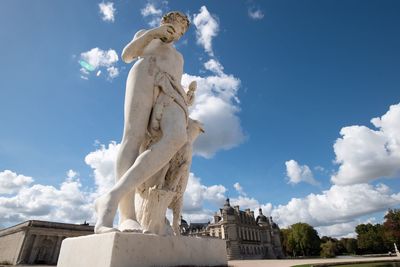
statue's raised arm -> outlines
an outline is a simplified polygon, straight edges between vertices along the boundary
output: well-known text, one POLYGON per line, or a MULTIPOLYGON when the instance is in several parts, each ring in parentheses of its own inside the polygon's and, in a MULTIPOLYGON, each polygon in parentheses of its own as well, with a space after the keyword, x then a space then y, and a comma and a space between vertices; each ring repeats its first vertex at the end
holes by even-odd
POLYGON ((151 41, 155 39, 159 39, 165 42, 168 41, 172 41, 174 38, 175 30, 172 24, 165 24, 158 27, 148 30, 141 30, 136 33, 132 41, 126 45, 122 52, 122 60, 126 63, 130 63, 138 57, 142 56, 143 52, 146 47, 151 41))

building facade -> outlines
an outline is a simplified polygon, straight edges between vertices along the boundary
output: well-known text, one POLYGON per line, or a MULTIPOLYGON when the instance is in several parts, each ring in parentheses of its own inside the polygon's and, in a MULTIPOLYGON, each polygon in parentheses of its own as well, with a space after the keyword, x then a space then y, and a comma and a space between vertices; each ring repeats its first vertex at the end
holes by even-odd
POLYGON ((81 225, 32 220, 7 228, 0 230, 0 264, 44 264, 55 265, 57 262, 62 242, 65 238, 93 234, 93 226, 89 226, 87 223, 81 225))
MULTIPOLYGON (((195 231, 187 231, 183 234, 201 236, 207 236, 225 239, 226 241, 228 260, 239 259, 253 259, 280 258, 284 258, 280 237, 280 230, 277 224, 273 222, 272 217, 268 218, 262 214, 261 208, 257 217, 254 216, 254 212, 249 209, 243 211, 239 209, 239 206, 231 207, 228 198, 223 208, 214 215, 214 223, 210 223, 195 231)), ((190 224, 185 228, 191 229, 190 224)))

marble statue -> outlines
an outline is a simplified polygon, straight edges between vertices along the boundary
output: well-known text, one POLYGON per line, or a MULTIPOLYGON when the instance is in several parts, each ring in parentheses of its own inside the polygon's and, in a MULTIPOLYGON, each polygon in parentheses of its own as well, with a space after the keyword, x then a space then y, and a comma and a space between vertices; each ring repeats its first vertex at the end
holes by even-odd
POLYGON ((124 130, 121 144, 116 164, 116 182, 109 192, 99 197, 95 203, 97 218, 95 233, 104 233, 118 231, 153 233, 164 235, 175 233, 179 235, 179 228, 178 221, 182 207, 182 198, 187 182, 191 162, 192 150, 192 143, 203 130, 200 122, 188 118, 188 106, 193 103, 196 81, 192 82, 186 92, 182 87, 181 82, 183 71, 183 57, 172 45, 188 30, 189 20, 182 12, 171 12, 163 16, 159 27, 148 30, 141 30, 136 33, 132 41, 123 49, 122 58, 124 62, 130 63, 137 59, 127 76, 124 112, 124 130), (172 208, 174 217, 172 229, 165 217, 166 208, 172 208), (113 228, 113 222, 117 209, 119 209, 119 228, 113 228))

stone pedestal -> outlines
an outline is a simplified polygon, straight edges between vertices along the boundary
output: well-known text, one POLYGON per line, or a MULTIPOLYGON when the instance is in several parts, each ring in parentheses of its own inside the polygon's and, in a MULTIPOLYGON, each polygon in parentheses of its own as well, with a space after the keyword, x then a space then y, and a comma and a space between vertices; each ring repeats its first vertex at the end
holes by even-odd
POLYGON ((224 240, 209 238, 203 238, 179 236, 160 236, 147 234, 114 232, 112 233, 102 234, 78 237, 74 238, 68 238, 63 241, 57 267, 134 267, 138 266, 142 267, 171 266, 227 266, 226 244, 224 240))

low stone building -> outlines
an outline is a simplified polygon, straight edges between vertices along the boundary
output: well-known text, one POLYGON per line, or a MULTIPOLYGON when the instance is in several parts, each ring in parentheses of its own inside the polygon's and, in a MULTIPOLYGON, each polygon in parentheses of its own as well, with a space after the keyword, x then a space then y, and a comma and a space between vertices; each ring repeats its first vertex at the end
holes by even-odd
MULTIPOLYGON (((244 211, 239 210, 239 206, 231 207, 228 198, 223 208, 214 215, 214 223, 209 223, 200 230, 196 232, 191 231, 181 232, 185 235, 207 236, 220 238, 226 240, 228 260, 239 259, 253 259, 280 258, 284 258, 280 237, 280 230, 277 224, 273 222, 272 217, 268 218, 262 214, 261 208, 256 219, 253 212, 248 209, 244 211)), ((185 228, 190 229, 190 224, 185 228)))
POLYGON ((4 229, 0 230, 0 264, 51 264, 56 265, 62 242, 65 238, 93 234, 93 227, 85 223, 81 225, 32 220, 4 229))

